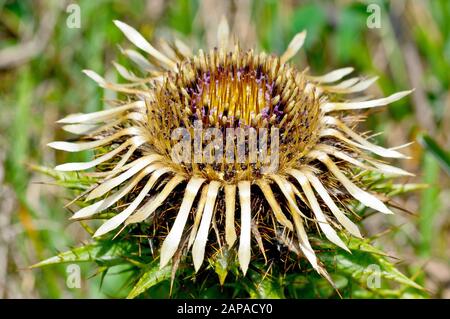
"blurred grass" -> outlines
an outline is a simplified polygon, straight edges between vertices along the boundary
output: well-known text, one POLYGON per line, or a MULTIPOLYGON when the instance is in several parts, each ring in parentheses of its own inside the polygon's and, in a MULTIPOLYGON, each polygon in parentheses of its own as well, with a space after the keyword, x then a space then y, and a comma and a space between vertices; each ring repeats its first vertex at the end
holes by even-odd
MULTIPOLYGON (((116 76, 110 61, 121 59, 117 45, 126 45, 126 41, 112 23, 114 19, 124 20, 137 28, 151 40, 155 34, 169 35, 174 32, 182 36, 195 47, 207 41, 208 34, 216 31, 206 22, 225 13, 235 25, 246 26, 245 30, 237 29, 237 34, 270 52, 281 53, 294 34, 304 29, 309 32, 304 50, 293 59, 301 65, 310 64, 312 74, 325 72, 338 67, 353 66, 360 75, 379 76, 378 86, 368 92, 374 95, 385 95, 415 86, 416 90, 412 99, 404 99, 387 107, 387 112, 377 112, 370 116, 366 125, 368 131, 385 133, 376 137, 378 142, 391 147, 413 140, 424 131, 445 151, 450 149, 450 4, 447 0, 421 1, 246 1, 231 1, 229 6, 217 1, 208 2, 183 0, 77 1, 81 9, 81 29, 71 29, 66 26, 66 5, 62 0, 59 8, 50 5, 51 1, 28 1, 0 0, 0 51, 28 40, 35 35, 44 12, 56 9, 57 20, 45 49, 20 64, 0 70, 0 151, 5 154, 5 187, 11 188, 15 195, 10 225, 4 226, 15 230, 13 239, 0 237, 0 244, 8 248, 7 278, 2 297, 96 297, 119 296, 127 273, 107 274, 103 287, 99 289, 100 275, 88 280, 96 271, 87 265, 82 266, 83 284, 81 289, 68 289, 65 283, 66 269, 61 266, 40 270, 26 271, 27 266, 87 239, 84 230, 77 224, 69 224, 67 219, 70 214, 62 208, 69 198, 62 189, 36 183, 46 181, 42 175, 28 171, 25 164, 34 163, 53 166, 57 163, 88 158, 90 153, 74 154, 55 153, 44 145, 51 140, 68 138, 54 123, 56 119, 73 112, 84 112, 102 109, 102 99, 109 98, 91 81, 82 75, 81 70, 88 68, 112 78, 116 76), (368 3, 380 4, 381 11, 381 29, 369 29, 366 24, 368 3), (413 61, 419 69, 411 67, 410 56, 419 58, 413 61), (236 19, 245 19, 239 24, 236 19)), ((391 251, 410 266, 421 271, 425 285, 434 291, 437 297, 449 297, 448 279, 436 274, 436 267, 422 268, 424 262, 449 269, 449 177, 439 166, 432 149, 416 143, 406 150, 413 158, 399 164, 417 175, 413 182, 430 184, 430 188, 397 198, 402 206, 419 216, 414 218, 401 213, 388 221, 376 216, 366 222, 367 234, 375 234, 400 223, 408 225, 379 238, 379 245, 391 251)))
POLYGON ((420 210, 419 229, 421 236, 421 240, 419 248, 420 253, 422 256, 429 257, 432 253, 432 246, 435 233, 434 232, 436 215, 439 211, 438 202, 439 188, 437 184, 440 172, 438 162, 429 154, 425 154, 423 160, 422 168, 423 167, 424 180, 430 187, 422 192, 420 210))

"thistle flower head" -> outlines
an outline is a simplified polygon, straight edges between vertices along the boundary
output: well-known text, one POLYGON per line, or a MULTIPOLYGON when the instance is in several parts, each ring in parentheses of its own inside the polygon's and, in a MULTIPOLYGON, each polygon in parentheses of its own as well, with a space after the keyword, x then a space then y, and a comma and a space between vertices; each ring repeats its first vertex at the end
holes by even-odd
POLYGON ((388 165, 373 157, 405 158, 400 152, 375 145, 353 129, 364 118, 356 111, 385 105, 401 98, 411 91, 400 92, 384 98, 350 100, 349 96, 363 91, 377 79, 344 78, 352 72, 352 68, 342 68, 321 76, 314 76, 288 62, 302 46, 306 33, 298 33, 281 56, 242 50, 229 36, 226 22, 221 23, 217 48, 192 54, 190 49, 178 40, 157 50, 134 29, 116 20, 117 25, 131 42, 148 55, 148 59, 135 50, 122 50, 137 65, 144 76, 140 77, 116 63, 117 71, 130 83, 124 84, 111 83, 92 71, 84 71, 103 88, 123 93, 127 98, 113 103, 113 107, 95 113, 71 115, 59 121, 65 130, 80 135, 80 142, 51 142, 50 147, 71 152, 93 149, 97 151, 95 159, 89 162, 60 164, 56 169, 68 171, 81 171, 95 168, 95 172, 88 172, 99 181, 84 195, 89 204, 76 212, 72 219, 88 219, 108 209, 116 213, 98 229, 94 236, 131 228, 138 223, 150 222, 153 226, 153 235, 160 243, 161 266, 166 265, 177 252, 191 252, 195 269, 199 270, 206 256, 211 257, 218 246, 237 251, 239 264, 245 274, 253 252, 260 250, 265 257, 279 243, 289 243, 290 249, 304 256, 320 274, 327 276, 310 243, 308 233, 319 232, 342 249, 348 250, 336 230, 342 230, 353 236, 361 237, 360 230, 349 217, 349 200, 354 199, 366 206, 386 214, 392 211, 353 174, 357 169, 375 171, 391 175, 409 175, 404 170, 388 165))

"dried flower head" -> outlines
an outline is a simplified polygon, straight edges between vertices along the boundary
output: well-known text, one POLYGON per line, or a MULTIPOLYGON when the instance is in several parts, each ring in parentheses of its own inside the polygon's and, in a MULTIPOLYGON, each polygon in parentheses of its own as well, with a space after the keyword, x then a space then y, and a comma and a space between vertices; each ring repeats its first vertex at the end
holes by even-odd
POLYGON ((342 249, 349 250, 335 229, 344 230, 353 236, 361 237, 360 230, 349 217, 351 200, 355 199, 366 206, 386 214, 392 212, 377 195, 369 192, 362 181, 355 176, 355 170, 376 171, 391 175, 411 175, 406 172, 374 158, 371 153, 386 158, 405 158, 397 150, 384 148, 373 144, 353 129, 365 117, 358 110, 386 105, 407 95, 410 91, 400 92, 385 98, 348 100, 349 95, 363 91, 377 79, 343 78, 352 72, 352 68, 342 68, 321 76, 315 76, 288 63, 303 45, 306 32, 297 34, 281 57, 243 50, 231 40, 225 19, 219 26, 217 47, 205 54, 201 49, 196 55, 178 39, 172 45, 162 41, 158 51, 134 29, 119 21, 114 22, 131 42, 150 56, 148 60, 135 50, 122 50, 137 65, 144 76, 139 77, 119 64, 114 65, 129 84, 112 84, 91 70, 84 72, 103 88, 123 93, 127 99, 113 102, 114 107, 94 113, 71 115, 59 121, 65 130, 82 136, 78 142, 55 142, 48 144, 53 148, 70 152, 96 149, 96 158, 90 162, 62 164, 56 168, 63 171, 80 171, 97 168, 88 174, 99 180, 84 196, 90 204, 75 213, 72 219, 89 219, 107 209, 116 213, 95 232, 94 237, 150 221, 153 236, 161 243, 160 262, 163 267, 179 252, 191 251, 196 271, 200 268, 206 256, 211 258, 220 246, 238 250, 239 264, 245 275, 251 259, 252 244, 265 256, 281 242, 305 257, 317 272, 327 276, 310 243, 308 232, 319 232, 342 249), (267 165, 272 159, 276 165, 267 169, 267 165), (173 135, 180 129, 186 134, 173 135), (260 132, 269 132, 262 137, 260 132))

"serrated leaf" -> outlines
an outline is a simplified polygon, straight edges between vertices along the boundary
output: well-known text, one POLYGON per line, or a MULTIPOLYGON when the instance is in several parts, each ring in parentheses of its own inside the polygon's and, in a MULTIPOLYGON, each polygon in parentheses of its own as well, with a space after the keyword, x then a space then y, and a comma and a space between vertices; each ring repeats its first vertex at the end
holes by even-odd
POLYGON ((58 171, 48 167, 31 164, 28 166, 33 170, 49 176, 56 180, 54 182, 60 186, 70 189, 79 190, 85 190, 95 182, 95 180, 84 175, 76 172, 66 172, 58 171))
POLYGON ((425 189, 430 186, 428 184, 420 183, 395 184, 388 182, 390 183, 380 183, 375 185, 372 189, 382 191, 388 195, 389 196, 394 196, 411 192, 425 189))
POLYGON ((150 288, 166 280, 169 280, 171 276, 171 266, 170 264, 160 269, 159 260, 154 260, 148 265, 139 279, 127 297, 127 299, 133 299, 135 298, 150 288))
POLYGON ((98 241, 79 247, 77 247, 40 262, 31 266, 31 268, 36 268, 50 265, 74 262, 96 262, 100 264, 114 265, 123 262, 130 254, 130 250, 131 246, 128 242, 98 241))
POLYGON ((336 271, 352 278, 365 285, 368 276, 377 275, 389 281, 393 281, 419 290, 424 290, 421 286, 400 272, 386 257, 384 253, 371 245, 367 239, 363 240, 356 238, 352 238, 347 245, 351 251, 351 254, 343 252, 340 250, 330 250, 317 253, 320 259, 329 267, 334 266, 336 271))

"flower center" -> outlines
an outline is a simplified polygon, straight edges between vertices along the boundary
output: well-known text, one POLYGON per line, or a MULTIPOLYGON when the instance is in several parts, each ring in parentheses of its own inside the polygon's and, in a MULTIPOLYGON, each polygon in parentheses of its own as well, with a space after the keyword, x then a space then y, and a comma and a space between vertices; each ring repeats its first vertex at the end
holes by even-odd
POLYGON ((210 179, 240 180, 260 176, 260 168, 264 166, 264 154, 273 155, 272 143, 276 137, 277 149, 281 169, 299 161, 316 144, 321 115, 320 108, 320 97, 315 94, 314 87, 301 72, 287 64, 282 64, 278 57, 264 53, 256 54, 251 51, 244 52, 237 48, 230 52, 216 49, 207 54, 202 51, 192 58, 187 59, 179 64, 177 71, 167 73, 160 82, 155 83, 154 100, 150 102, 148 110, 148 126, 153 142, 151 146, 172 159, 175 148, 180 158, 189 159, 178 166, 190 174, 200 174, 210 179), (198 152, 211 154, 215 161, 197 161, 196 156, 198 152), (179 150, 191 149, 184 157, 179 150), (227 157, 228 151, 234 153, 231 160, 227 157), (180 127, 187 134, 180 134, 180 127), (243 142, 244 147, 239 147, 239 142, 243 142), (198 133, 199 125, 203 131, 198 133), (246 130, 243 134, 239 129, 246 130), (265 134, 260 140, 261 133, 265 134), (210 129, 217 129, 214 133, 210 129))
POLYGON ((205 126, 213 126, 217 123, 220 123, 222 127, 266 127, 269 122, 273 124, 280 120, 283 113, 280 109, 280 102, 274 99, 274 82, 262 70, 261 65, 256 68, 246 67, 235 68, 237 67, 226 68, 219 66, 215 72, 208 71, 202 72, 193 85, 187 91, 192 96, 191 105, 194 120, 201 120, 205 126))

